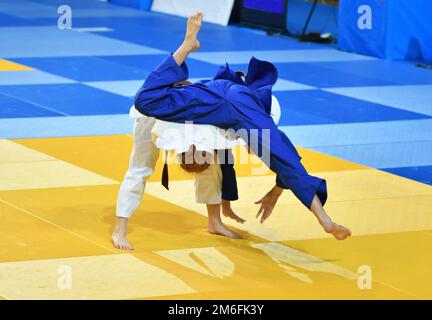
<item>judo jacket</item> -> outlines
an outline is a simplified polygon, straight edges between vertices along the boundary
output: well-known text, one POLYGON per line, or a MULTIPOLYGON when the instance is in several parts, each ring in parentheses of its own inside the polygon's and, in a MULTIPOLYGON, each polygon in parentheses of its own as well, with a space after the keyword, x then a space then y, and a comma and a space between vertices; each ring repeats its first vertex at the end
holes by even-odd
POLYGON ((188 78, 188 67, 184 62, 180 67, 170 53, 165 59, 155 70, 151 72, 135 96, 135 107, 142 114, 162 120, 180 123, 191 121, 196 124, 209 124, 228 130, 234 130, 265 163, 276 175, 276 183, 279 187, 290 190, 309 209, 313 199, 316 194, 324 205, 327 199, 327 189, 325 180, 308 174, 301 162, 301 158, 294 146, 284 132, 278 129, 270 115, 271 105, 271 93, 272 87, 277 81, 277 70, 272 63, 252 58, 249 63, 248 70, 245 80, 230 69, 228 64, 222 66, 214 78, 200 81, 186 86, 174 86, 174 84, 188 78), (270 156, 263 156, 264 152, 270 156))

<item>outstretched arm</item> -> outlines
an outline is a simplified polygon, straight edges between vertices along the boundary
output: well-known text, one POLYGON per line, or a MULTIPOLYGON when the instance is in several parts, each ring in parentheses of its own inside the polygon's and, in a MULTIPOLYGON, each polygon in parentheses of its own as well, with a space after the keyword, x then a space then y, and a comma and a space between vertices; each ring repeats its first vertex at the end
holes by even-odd
MULTIPOLYGON (((263 152, 269 152, 270 156, 269 163, 272 170, 277 173, 276 184, 263 198, 256 203, 261 205, 257 215, 257 219, 261 214, 261 224, 270 216, 277 201, 284 189, 290 189, 295 195, 305 206, 311 210, 321 225, 327 233, 331 233, 336 239, 341 240, 345 239, 351 235, 351 231, 347 228, 333 222, 326 212, 323 207, 327 198, 326 184, 325 180, 309 175, 302 165, 299 157, 294 147, 285 134, 275 127, 271 132, 269 146, 263 140, 262 147, 263 152)), ((268 127, 272 125, 270 121, 268 127)))
POLYGON ((265 196, 255 203, 256 204, 261 204, 260 208, 256 216, 257 219, 261 214, 261 218, 260 222, 263 223, 271 214, 275 206, 278 199, 283 192, 284 189, 279 187, 276 184, 265 196))

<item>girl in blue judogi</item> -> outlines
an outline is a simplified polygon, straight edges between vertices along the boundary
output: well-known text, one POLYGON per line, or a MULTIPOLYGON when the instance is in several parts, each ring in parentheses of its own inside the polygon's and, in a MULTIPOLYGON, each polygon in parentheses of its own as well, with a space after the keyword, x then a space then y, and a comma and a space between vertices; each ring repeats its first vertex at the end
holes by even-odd
POLYGON ((286 135, 278 129, 270 115, 271 105, 271 90, 277 79, 277 71, 273 64, 253 58, 250 61, 247 74, 244 80, 239 74, 230 70, 228 65, 222 67, 215 78, 176 88, 172 85, 188 78, 188 68, 184 62, 189 54, 200 47, 197 37, 202 21, 202 13, 196 13, 188 19, 185 41, 173 55, 169 55, 148 77, 135 97, 135 108, 144 115, 167 121, 176 122, 192 121, 196 124, 209 124, 225 129, 235 130, 248 144, 252 152, 263 157, 266 165, 277 174, 275 186, 257 203, 261 204, 257 217, 261 215, 261 222, 265 221, 270 215, 278 198, 285 189, 289 189, 306 207, 312 211, 326 232, 333 234, 338 239, 344 239, 351 235, 350 230, 333 222, 323 208, 327 198, 326 181, 320 178, 309 175, 301 163, 301 158, 293 145, 286 135), (269 134, 269 140, 264 135, 265 129, 269 134))

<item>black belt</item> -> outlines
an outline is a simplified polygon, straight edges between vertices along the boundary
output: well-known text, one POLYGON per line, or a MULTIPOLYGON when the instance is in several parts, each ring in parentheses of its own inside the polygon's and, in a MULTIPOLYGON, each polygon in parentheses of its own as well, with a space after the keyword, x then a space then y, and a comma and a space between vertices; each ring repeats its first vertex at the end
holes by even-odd
POLYGON ((165 158, 164 163, 161 180, 161 184, 168 190, 169 190, 169 181, 168 166, 167 162, 168 156, 168 151, 165 151, 165 158))

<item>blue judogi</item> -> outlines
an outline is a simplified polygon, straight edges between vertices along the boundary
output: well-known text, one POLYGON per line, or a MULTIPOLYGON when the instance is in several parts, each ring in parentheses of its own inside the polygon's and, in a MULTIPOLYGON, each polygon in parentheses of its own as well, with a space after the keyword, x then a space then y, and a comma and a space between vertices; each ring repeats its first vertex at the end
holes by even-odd
POLYGON ((170 54, 148 77, 135 97, 135 108, 144 115, 166 121, 179 122, 192 121, 197 124, 209 124, 225 129, 240 130, 238 135, 247 142, 255 154, 259 155, 266 151, 270 153, 269 161, 265 161, 267 166, 277 174, 276 183, 279 187, 291 190, 295 195, 306 207, 310 208, 314 196, 318 195, 323 205, 327 199, 327 192, 325 180, 309 175, 301 163, 301 158, 293 145, 286 135, 278 129, 270 115, 271 105, 271 90, 277 79, 277 71, 273 64, 253 58, 250 61, 246 78, 244 81, 239 75, 229 69, 228 64, 221 68, 213 79, 200 81, 190 85, 176 87, 172 84, 188 79, 188 69, 186 64, 179 66, 170 54), (262 129, 270 129, 270 140, 263 139, 262 129), (251 143, 255 139, 257 144, 251 143))

